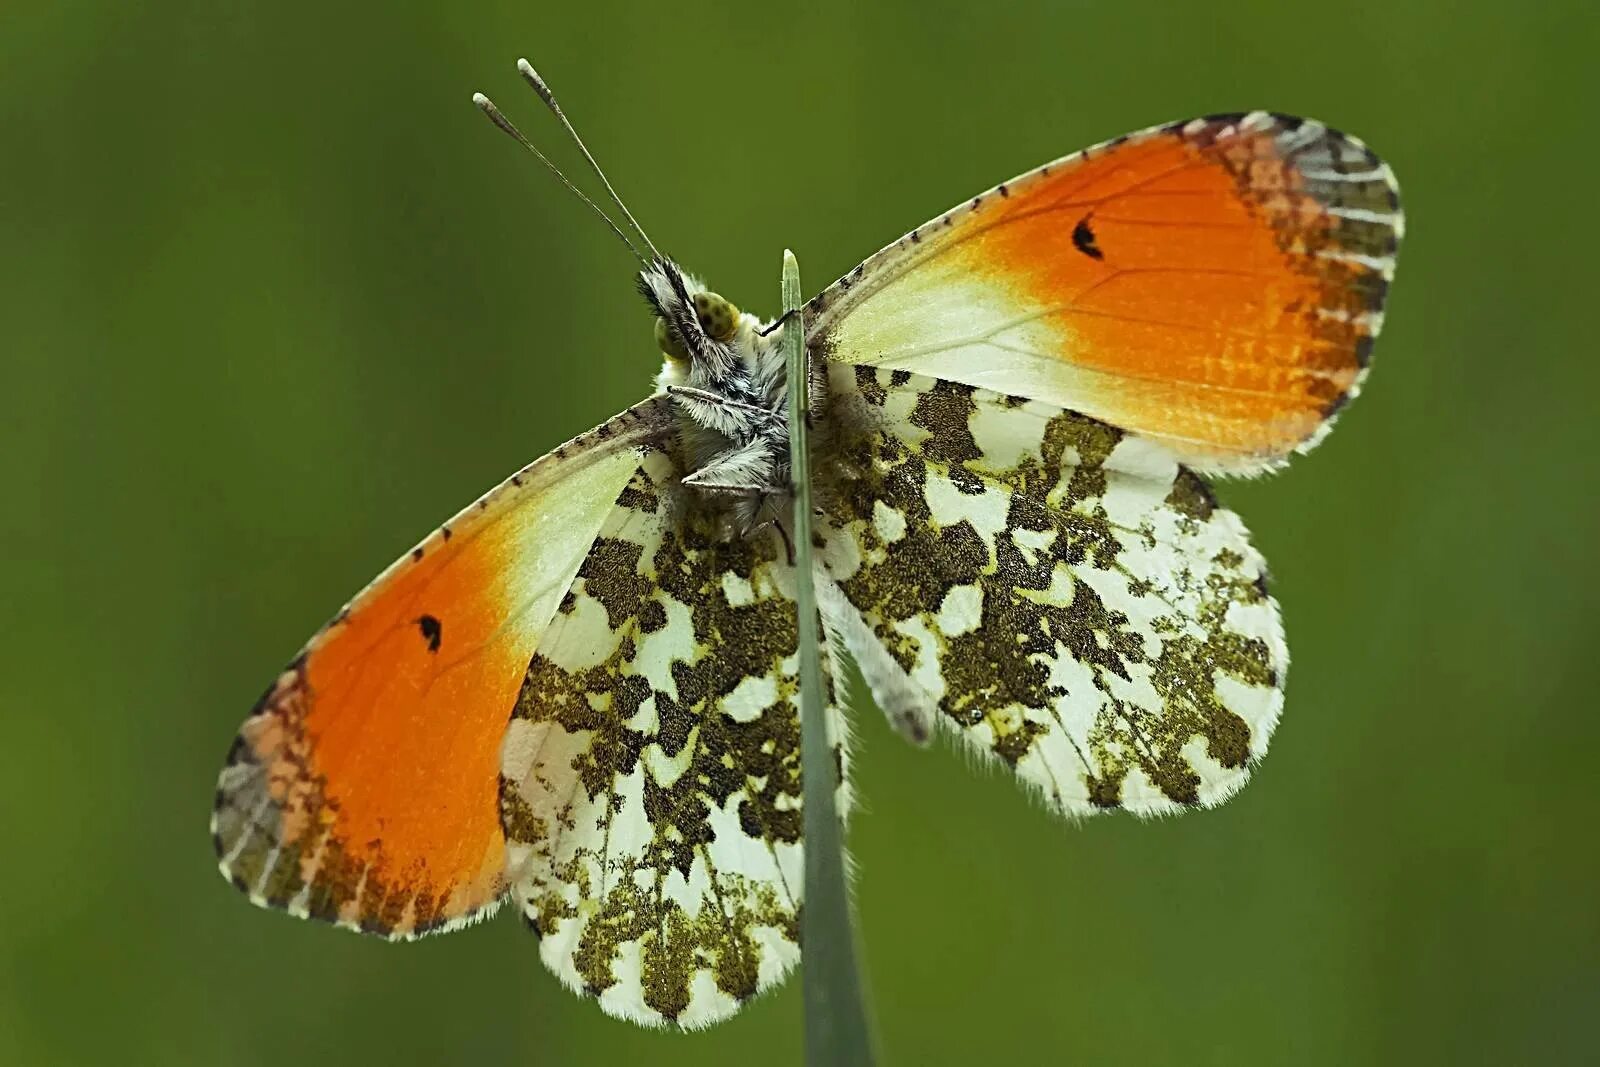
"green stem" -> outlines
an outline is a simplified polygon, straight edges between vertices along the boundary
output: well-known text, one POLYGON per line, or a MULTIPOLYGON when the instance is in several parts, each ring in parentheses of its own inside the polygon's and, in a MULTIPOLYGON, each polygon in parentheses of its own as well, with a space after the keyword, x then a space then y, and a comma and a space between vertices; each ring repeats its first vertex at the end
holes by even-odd
POLYGON ((789 431, 793 491, 802 746, 804 897, 801 935, 805 1022, 805 1059, 809 1067, 871 1065, 875 1057, 856 958, 855 935, 846 879, 841 824, 836 806, 837 777, 833 751, 827 733, 820 656, 821 646, 814 581, 807 423, 809 394, 798 265, 793 253, 784 251, 782 287, 783 312, 789 318, 783 332, 789 389, 789 431))

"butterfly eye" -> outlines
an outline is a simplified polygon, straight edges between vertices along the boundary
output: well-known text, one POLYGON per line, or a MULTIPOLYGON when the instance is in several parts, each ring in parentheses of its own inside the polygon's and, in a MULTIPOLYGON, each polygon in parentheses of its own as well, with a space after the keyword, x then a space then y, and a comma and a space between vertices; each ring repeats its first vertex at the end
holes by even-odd
POLYGON ((669 358, 682 361, 689 360, 689 353, 679 337, 670 329, 665 319, 658 317, 655 321, 655 339, 660 350, 669 358))
POLYGON ((696 313, 700 323, 706 334, 716 340, 726 342, 733 338, 739 319, 739 311, 733 304, 718 294, 709 291, 696 294, 693 298, 696 313))

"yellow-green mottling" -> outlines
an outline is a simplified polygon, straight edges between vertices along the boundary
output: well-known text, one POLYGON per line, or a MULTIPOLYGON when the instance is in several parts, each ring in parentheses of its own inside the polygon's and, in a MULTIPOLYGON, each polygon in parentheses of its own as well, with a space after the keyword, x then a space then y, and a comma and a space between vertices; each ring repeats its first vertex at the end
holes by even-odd
POLYGON ((570 979, 597 997, 628 981, 638 981, 641 1002, 662 1021, 677 1021, 691 1013, 695 975, 709 971, 718 990, 737 1001, 753 996, 774 935, 790 946, 779 971, 798 954, 798 845, 801 825, 800 739, 794 667, 797 636, 793 604, 777 582, 787 557, 777 533, 729 539, 713 504, 673 492, 680 461, 658 452, 647 460, 618 499, 618 520, 593 543, 546 647, 533 657, 518 701, 516 719, 583 743, 562 765, 541 766, 533 776, 531 804, 512 782, 502 822, 513 845, 528 848, 534 867, 518 893, 532 925, 545 937, 569 937, 564 924, 578 922, 570 979), (613 650, 592 667, 562 667, 563 629, 587 618, 604 620, 603 633, 613 650), (561 829, 532 817, 546 783, 576 779, 561 829), (647 824, 650 839, 638 848, 613 849, 610 828, 623 816, 647 824), (665 665, 640 651, 658 630, 681 648, 665 665), (738 869, 750 849, 722 839, 731 835, 755 843, 754 855, 793 854, 787 867, 773 858, 750 870, 738 869), (762 707, 733 703, 736 689, 762 679, 767 688, 762 707), (639 969, 625 974, 620 961, 635 943, 639 969))
POLYGON ((1136 767, 1167 804, 1192 805, 1227 792, 1227 775, 1245 770, 1256 750, 1252 727, 1219 686, 1223 677, 1243 693, 1251 715, 1269 723, 1279 700, 1282 652, 1261 635, 1277 633, 1276 611, 1266 595, 1264 568, 1200 476, 1174 464, 1166 476, 1117 459, 1125 434, 1086 416, 945 381, 856 367, 836 373, 831 448, 841 459, 823 492, 832 550, 823 553, 833 575, 891 659, 913 676, 931 659, 941 688, 928 698, 949 728, 1026 775, 1063 807, 1160 809, 1156 800, 1125 795, 1126 777, 1136 767), (883 415, 898 394, 909 398, 911 430, 883 415), (942 517, 929 502, 974 497, 970 519, 947 503, 942 517), (1197 768, 1186 750, 1197 739, 1216 769, 1197 768), (1064 724, 1092 709, 1091 726, 1079 736, 1064 724), (1004 459, 984 454, 983 440, 1007 442, 1004 459), (1244 609, 1247 632, 1236 631, 1229 607, 1244 609), (892 515, 893 543, 882 535, 885 511, 892 515))
MULTIPOLYGON (((1076 413, 901 371, 835 368, 817 444, 832 460, 816 469, 817 551, 825 571, 902 677, 924 679, 931 718, 1073 812, 1120 806, 1143 812, 1202 803, 1226 793, 1257 752, 1254 723, 1271 723, 1283 664, 1260 560, 1193 471, 1125 462, 1123 432, 1076 413)), ((549 961, 567 981, 641 1021, 690 1024, 723 1014, 797 959, 802 815, 795 614, 785 536, 771 527, 733 536, 718 497, 684 490, 681 445, 647 453, 582 562, 526 674, 512 724, 536 753, 532 767, 502 781, 502 826, 523 870, 514 891, 531 925, 559 951, 549 961)), ((707 297, 697 311, 710 332, 725 301, 707 297)))

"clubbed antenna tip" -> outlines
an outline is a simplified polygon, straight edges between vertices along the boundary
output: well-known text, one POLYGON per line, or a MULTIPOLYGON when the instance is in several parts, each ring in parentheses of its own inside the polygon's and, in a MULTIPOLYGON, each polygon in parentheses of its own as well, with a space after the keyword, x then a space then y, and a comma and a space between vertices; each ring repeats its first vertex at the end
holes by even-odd
POLYGON ((526 58, 518 58, 517 65, 519 72, 552 111, 560 115, 560 110, 548 86, 526 58))
POLYGON ((621 198, 559 105, 550 87, 526 58, 519 58, 516 65, 521 76, 534 90, 563 127, 600 181, 609 197, 655 258, 661 258, 660 253, 621 198))
POLYGON ((528 139, 500 110, 486 95, 476 91, 471 98, 473 102, 495 125, 543 163, 569 191, 595 212, 623 242, 641 263, 647 262, 622 229, 585 194, 574 185, 558 167, 535 146, 528 139))

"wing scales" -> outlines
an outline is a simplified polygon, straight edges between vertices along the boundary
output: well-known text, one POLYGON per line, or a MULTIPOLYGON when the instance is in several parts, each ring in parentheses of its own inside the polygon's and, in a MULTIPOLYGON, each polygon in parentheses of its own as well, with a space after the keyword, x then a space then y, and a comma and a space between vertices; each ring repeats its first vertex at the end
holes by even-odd
POLYGON ((1403 224, 1393 174, 1362 143, 1318 123, 1259 112, 1177 123, 1135 134, 1048 165, 985 193, 879 252, 807 305, 807 344, 830 360, 927 374, 1067 407, 1164 443, 1185 462, 1203 469, 1246 474, 1268 468, 1318 441, 1333 415, 1359 388, 1379 328, 1403 224))
POLYGON ((470 506, 390 567, 319 632, 267 692, 240 730, 218 782, 211 828, 221 870, 255 902, 387 937, 408 937, 461 924, 492 910, 506 889, 505 850, 496 795, 499 746, 530 655, 611 503, 639 463, 641 445, 667 431, 669 414, 662 401, 642 403, 525 468, 470 506))
MULTIPOLYGON (((798 919, 802 886, 800 756, 793 572, 775 532, 728 542, 712 519, 695 511, 703 498, 678 490, 678 466, 667 453, 654 453, 622 492, 527 672, 503 753, 501 793, 516 898, 541 939, 541 957, 566 985, 597 997, 606 1012, 642 1023, 696 1028, 726 1017, 757 992, 777 982, 798 960, 798 919)), ((838 713, 829 700, 836 745, 841 741, 838 713)))
MULTIPOLYGON (((835 367, 832 373, 836 440, 849 468, 826 500, 825 567, 900 675, 920 685, 932 720, 1041 790, 1056 809, 1077 815, 1116 806, 1146 814, 1220 802, 1242 785, 1252 762, 1262 756, 1279 712, 1287 657, 1275 604, 1266 593, 1264 566, 1235 515, 1218 507, 1204 482, 1157 446, 1075 413, 946 381, 868 369, 835 367)), ((890 684, 888 704, 905 704, 903 687, 890 684)))

